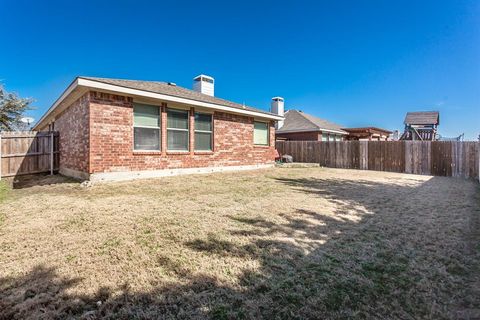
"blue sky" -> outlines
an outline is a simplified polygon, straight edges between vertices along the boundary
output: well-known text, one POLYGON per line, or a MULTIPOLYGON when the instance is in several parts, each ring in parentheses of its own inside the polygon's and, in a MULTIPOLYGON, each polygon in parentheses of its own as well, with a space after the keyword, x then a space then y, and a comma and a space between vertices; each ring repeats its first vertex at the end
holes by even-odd
POLYGON ((347 126, 376 126, 392 129, 403 129, 403 119, 406 111, 425 110, 439 110, 441 114, 440 134, 454 136, 464 132, 469 139, 475 139, 480 134, 480 1, 265 1, 191 1, 57 1, 0 0, 0 29, 3 35, 0 50, 0 78, 7 89, 35 99, 36 110, 29 113, 37 120, 77 75, 167 81, 190 88, 195 75, 205 73, 216 78, 216 96, 268 110, 271 97, 278 95, 285 97, 287 108, 298 109, 347 126))

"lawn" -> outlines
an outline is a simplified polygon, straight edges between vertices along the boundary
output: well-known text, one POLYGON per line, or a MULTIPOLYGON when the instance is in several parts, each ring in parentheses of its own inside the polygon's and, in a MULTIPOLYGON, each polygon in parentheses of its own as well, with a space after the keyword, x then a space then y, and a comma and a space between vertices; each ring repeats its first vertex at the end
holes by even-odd
POLYGON ((259 171, 183 176, 149 180, 95 185, 84 189, 77 182, 45 176, 36 187, 29 181, 20 188, 9 191, 0 204, 0 319, 78 318, 143 319, 155 318, 190 319, 342 319, 346 318, 407 319, 448 319, 480 316, 480 188, 478 183, 459 179, 349 170, 314 168, 278 168, 259 171))

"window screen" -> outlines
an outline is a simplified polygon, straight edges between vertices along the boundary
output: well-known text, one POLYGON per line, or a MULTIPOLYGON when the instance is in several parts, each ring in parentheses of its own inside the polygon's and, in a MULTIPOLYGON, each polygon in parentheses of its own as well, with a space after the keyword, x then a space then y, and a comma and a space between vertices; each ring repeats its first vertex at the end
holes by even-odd
POLYGON ((268 124, 264 122, 254 122, 254 144, 257 145, 268 145, 269 141, 268 136, 268 124))
POLYGON ((195 113, 195 150, 200 151, 212 151, 212 115, 208 114, 199 113, 195 113))
POLYGON ((157 106, 138 104, 134 104, 134 150, 160 150, 161 133, 160 130, 160 108, 157 106))
POLYGON ((174 151, 189 151, 189 115, 188 111, 179 110, 171 109, 167 109, 167 149, 174 151))

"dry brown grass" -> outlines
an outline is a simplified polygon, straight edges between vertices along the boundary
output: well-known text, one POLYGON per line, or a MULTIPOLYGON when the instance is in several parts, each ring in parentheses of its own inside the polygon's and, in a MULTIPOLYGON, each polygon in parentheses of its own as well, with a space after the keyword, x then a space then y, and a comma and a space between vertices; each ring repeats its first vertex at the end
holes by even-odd
POLYGON ((178 177, 98 185, 83 189, 76 182, 46 177, 41 185, 12 190, 0 205, 0 214, 4 215, 0 228, 0 318, 186 318, 246 319, 339 318, 458 318, 479 315, 479 240, 480 192, 478 184, 458 179, 348 170, 309 168, 305 169, 275 169, 262 171, 178 177))

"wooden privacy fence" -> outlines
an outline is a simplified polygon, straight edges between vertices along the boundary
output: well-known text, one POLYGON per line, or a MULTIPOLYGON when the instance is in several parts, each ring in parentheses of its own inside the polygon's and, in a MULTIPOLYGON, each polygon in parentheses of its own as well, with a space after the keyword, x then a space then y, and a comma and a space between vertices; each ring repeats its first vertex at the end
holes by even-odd
POLYGON ((52 173, 59 168, 59 151, 58 147, 59 137, 58 132, 28 132, 0 132, 0 177, 6 177, 44 172, 48 172, 52 173))
POLYGON ((292 156, 295 162, 318 163, 324 167, 371 170, 430 175, 472 178, 479 179, 479 143, 475 142, 441 141, 353 141, 331 142, 307 141, 276 141, 276 148, 281 155, 287 154, 292 156))

